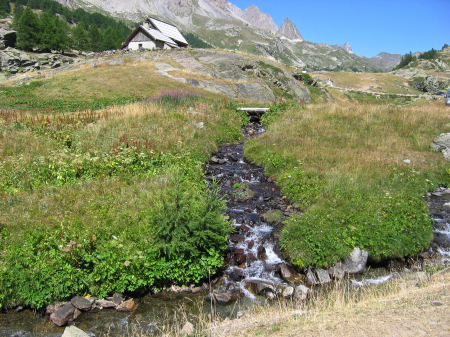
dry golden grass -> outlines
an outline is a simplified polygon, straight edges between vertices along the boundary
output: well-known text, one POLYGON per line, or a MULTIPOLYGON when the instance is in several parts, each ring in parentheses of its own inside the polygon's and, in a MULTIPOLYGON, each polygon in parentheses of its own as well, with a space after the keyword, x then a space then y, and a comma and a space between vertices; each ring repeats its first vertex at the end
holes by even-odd
MULTIPOLYGON (((282 300, 264 305, 258 305, 245 309, 244 316, 239 319, 223 319, 202 313, 194 317, 188 314, 184 307, 177 311, 173 322, 158 325, 157 330, 164 336, 180 336, 180 330, 187 321, 194 324, 196 331, 195 336, 219 337, 224 336, 277 336, 281 337, 308 336, 389 336, 410 337, 423 335, 434 336, 450 336, 450 318, 448 314, 450 294, 450 274, 445 272, 434 276, 424 273, 407 275, 403 278, 398 278, 381 285, 355 288, 349 286, 347 281, 316 289, 316 293, 307 302, 299 302, 288 300, 282 300), (434 305, 439 301, 443 305, 434 305)), ((120 336, 139 337, 150 336, 134 325, 120 336)), ((238 304, 236 310, 240 310, 238 304)), ((107 332, 104 336, 110 336, 107 332)))
POLYGON ((372 105, 356 104, 337 104, 309 105, 298 111, 294 110, 287 112, 283 117, 282 121, 271 127, 271 132, 262 136, 259 140, 268 147, 275 143, 281 152, 302 161, 306 168, 314 168, 318 170, 355 172, 366 171, 373 167, 388 167, 392 165, 402 165, 404 159, 410 159, 414 165, 419 167, 428 165, 435 160, 439 161, 440 155, 428 149, 434 138, 449 129, 447 125, 450 120, 446 107, 435 103, 430 103, 426 106, 402 108, 372 105), (283 140, 281 145, 279 139, 283 140))
POLYGON ((412 88, 410 88, 405 78, 387 73, 367 73, 337 72, 327 72, 318 74, 311 73, 313 77, 318 77, 323 79, 330 78, 333 80, 335 86, 342 88, 345 88, 357 90, 363 90, 375 92, 383 92, 397 94, 419 94, 420 92, 412 88), (409 91, 397 87, 397 85, 408 88, 409 91))
POLYGON ((358 336, 417 336, 421 335, 438 336, 450 336, 450 317, 448 313, 450 293, 450 277, 447 273, 417 287, 418 281, 413 279, 407 280, 395 280, 381 286, 355 289, 341 288, 337 287, 324 295, 320 295, 308 304, 302 305, 296 305, 292 303, 283 303, 248 314, 241 319, 219 325, 219 327, 211 330, 211 336, 358 336), (435 301, 440 301, 443 305, 439 306, 431 305, 435 301))

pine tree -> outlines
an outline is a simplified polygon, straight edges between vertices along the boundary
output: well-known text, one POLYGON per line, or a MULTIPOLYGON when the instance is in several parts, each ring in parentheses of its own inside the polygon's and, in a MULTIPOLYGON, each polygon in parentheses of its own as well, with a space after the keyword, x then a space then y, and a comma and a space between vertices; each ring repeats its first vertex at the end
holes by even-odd
POLYGON ((48 12, 44 12, 40 18, 39 23, 39 42, 40 40, 39 47, 40 50, 49 52, 53 49, 57 49, 55 47, 56 43, 55 39, 56 29, 54 20, 48 12))
POLYGON ((80 52, 88 50, 88 34, 86 30, 86 27, 83 21, 82 21, 77 24, 77 25, 72 31, 72 33, 73 47, 78 50, 80 52))
POLYGON ((103 33, 103 36, 101 45, 101 49, 104 50, 112 50, 118 48, 116 47, 117 43, 117 37, 114 30, 109 26, 103 33))
POLYGON ((54 40, 55 42, 54 49, 57 50, 63 54, 70 46, 71 45, 70 36, 69 38, 70 29, 66 21, 62 19, 61 18, 60 20, 58 16, 55 16, 54 20, 55 28, 55 36, 54 40))
POLYGON ((10 5, 9 0, 0 0, 0 17, 6 17, 11 13, 11 9, 10 5))
POLYGON ((23 15, 20 18, 17 29, 17 41, 16 46, 20 49, 29 50, 40 45, 39 37, 39 19, 36 14, 34 14, 32 10, 27 7, 24 11, 23 15))
POLYGON ((92 24, 89 28, 88 33, 89 49, 96 52, 101 50, 102 35, 101 34, 97 26, 93 25, 92 24))
POLYGON ((14 5, 13 17, 12 28, 16 30, 18 29, 19 21, 24 12, 24 7, 20 4, 17 1, 14 5))

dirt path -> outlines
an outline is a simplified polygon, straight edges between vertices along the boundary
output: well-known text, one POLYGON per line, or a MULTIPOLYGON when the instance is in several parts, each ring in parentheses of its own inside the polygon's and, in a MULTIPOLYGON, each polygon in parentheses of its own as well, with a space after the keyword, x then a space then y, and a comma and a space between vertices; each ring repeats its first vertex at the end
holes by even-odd
MULTIPOLYGON (((389 295, 380 296, 375 292, 367 294, 366 299, 357 303, 342 305, 336 304, 324 309, 316 309, 296 310, 292 306, 266 309, 252 315, 245 316, 239 320, 223 322, 216 328, 211 330, 210 336, 324 336, 394 336, 398 337, 413 336, 450 336, 450 274, 447 273, 434 278, 431 282, 417 286, 416 282, 403 282, 396 285, 389 295)), ((316 307, 325 306, 319 303, 316 307)), ((335 296, 340 296, 336 292, 335 296)))

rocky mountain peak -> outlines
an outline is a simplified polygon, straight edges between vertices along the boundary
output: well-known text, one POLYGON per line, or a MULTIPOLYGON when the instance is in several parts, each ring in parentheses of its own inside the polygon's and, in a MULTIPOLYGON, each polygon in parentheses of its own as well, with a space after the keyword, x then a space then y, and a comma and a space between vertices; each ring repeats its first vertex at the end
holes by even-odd
POLYGON ((295 24, 288 19, 287 17, 283 22, 283 23, 277 33, 280 37, 285 37, 292 40, 297 40, 304 41, 304 39, 298 30, 295 24))
POLYGON ((278 31, 278 27, 273 20, 270 14, 263 14, 259 8, 254 5, 252 5, 245 9, 243 13, 242 18, 251 24, 251 25, 264 30, 269 31, 274 33, 278 31))
POLYGON ((354 54, 351 47, 348 43, 349 42, 345 42, 344 45, 339 45, 337 44, 331 47, 335 47, 333 48, 338 49, 348 52, 352 54, 354 54))
POLYGON ((343 46, 345 50, 351 53, 353 53, 352 50, 351 46, 347 43, 349 42, 345 42, 345 44, 343 46))

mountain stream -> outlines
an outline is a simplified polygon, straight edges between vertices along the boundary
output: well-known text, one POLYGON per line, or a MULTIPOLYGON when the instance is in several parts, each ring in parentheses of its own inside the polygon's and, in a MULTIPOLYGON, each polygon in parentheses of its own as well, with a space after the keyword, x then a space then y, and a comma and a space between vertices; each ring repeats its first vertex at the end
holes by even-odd
MULTIPOLYGON (((73 324, 93 336, 119 336, 128 335, 132 332, 163 332, 166 327, 180 325, 186 318, 203 316, 207 320, 212 317, 231 318, 239 317, 247 308, 255 303, 263 303, 268 299, 284 296, 284 292, 290 283, 304 279, 305 275, 300 275, 282 259, 279 249, 278 242, 282 221, 300 210, 291 205, 281 193, 273 179, 264 175, 264 169, 245 161, 243 152, 244 143, 222 145, 206 166, 206 179, 211 183, 214 179, 220 186, 220 194, 227 197, 227 215, 234 225, 234 232, 230 235, 226 261, 222 272, 212 278, 200 288, 194 286, 182 288, 176 287, 156 293, 152 293, 136 300, 137 308, 132 312, 125 313, 110 309, 106 309, 82 313, 73 324)), ((61 336, 64 330, 53 324, 46 315, 38 315, 29 310, 2 312, 0 316, 0 335, 17 337, 46 336, 61 336)), ((450 262, 450 190, 441 189, 430 195, 430 212, 434 220, 435 236, 430 252, 442 257, 444 263, 450 262)), ((384 282, 391 277, 393 273, 383 268, 372 273, 354 277, 351 281, 354 286, 384 282)), ((243 129, 243 134, 247 139, 260 135, 264 130, 258 123, 252 122, 243 129)))

